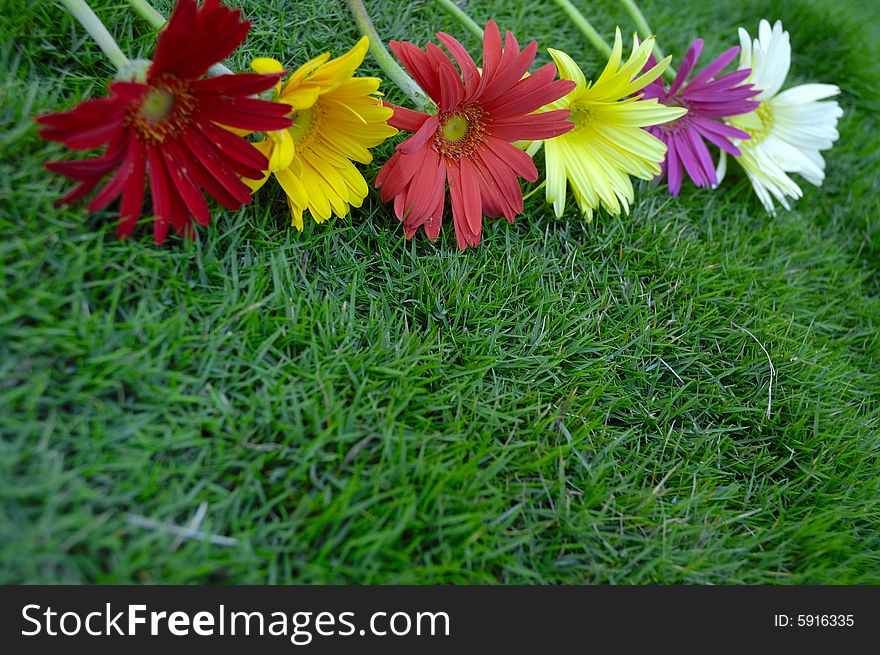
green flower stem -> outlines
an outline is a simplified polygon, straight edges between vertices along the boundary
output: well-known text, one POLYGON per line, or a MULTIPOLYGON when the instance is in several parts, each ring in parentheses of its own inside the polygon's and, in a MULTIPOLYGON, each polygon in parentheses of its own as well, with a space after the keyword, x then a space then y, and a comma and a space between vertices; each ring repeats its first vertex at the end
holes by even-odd
POLYGON ((118 45, 115 40, 98 17, 84 0, 58 0, 76 19, 86 30, 110 60, 120 72, 131 69, 131 62, 118 45))
POLYGON ((533 187, 528 193, 523 195, 523 200, 524 202, 534 195, 546 186, 546 178, 537 185, 533 187))
MULTIPOLYGON (((654 35, 653 31, 650 27, 644 15, 634 0, 619 0, 635 24, 638 32, 642 39, 647 39, 654 35)), ((655 40, 653 51, 658 62, 664 58, 663 52, 655 40)), ((670 66, 664 71, 664 75, 670 79, 675 77, 676 71, 670 66)))
MULTIPOLYGON (((634 0, 620 0, 621 4, 632 19, 636 26, 638 33, 643 40, 651 37, 654 33, 648 24, 645 17, 634 0)), ((654 51, 658 60, 663 58, 663 54, 659 47, 655 45, 654 51)))
POLYGON ((584 35, 594 48, 607 57, 610 57, 612 50, 611 46, 606 42, 598 32, 580 11, 568 0, 554 0, 559 7, 566 13, 572 22, 584 35))
POLYGON ((127 0, 128 3, 136 13, 154 29, 158 31, 164 26, 167 21, 150 3, 145 0, 127 0))
POLYGON ((456 4, 451 0, 436 0, 436 2, 458 21, 462 25, 479 39, 482 40, 483 36, 483 29, 466 13, 456 4))
POLYGON ((426 110, 434 105, 414 80, 400 67, 385 47, 382 40, 372 22, 362 0, 347 0, 360 33, 369 38, 369 47, 371 54, 388 77, 410 100, 418 110, 426 110))

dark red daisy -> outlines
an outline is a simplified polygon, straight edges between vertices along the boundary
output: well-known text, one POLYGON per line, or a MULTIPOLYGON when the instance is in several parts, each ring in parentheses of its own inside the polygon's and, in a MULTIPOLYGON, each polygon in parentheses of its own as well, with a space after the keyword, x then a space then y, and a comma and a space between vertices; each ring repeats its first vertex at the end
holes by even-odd
POLYGON ((87 150, 107 145, 102 155, 94 158, 47 163, 47 168, 80 183, 55 204, 60 206, 86 197, 109 173, 113 175, 89 202, 88 211, 98 211, 121 196, 118 234, 121 239, 130 235, 141 214, 147 178, 152 196, 154 239, 160 245, 167 236, 169 222, 180 235, 194 236, 193 220, 207 226, 211 217, 203 191, 231 210, 251 200, 250 190, 238 176, 260 180, 269 162, 252 144, 221 126, 251 131, 277 130, 290 127, 289 106, 249 97, 273 87, 281 74, 232 74, 203 78, 211 66, 231 54, 245 39, 251 24, 240 19, 240 11, 230 9, 216 0, 205 0, 199 7, 195 0, 179 0, 164 31, 159 35, 154 57, 142 81, 116 81, 109 84, 110 97, 85 101, 70 111, 38 117, 43 139, 62 142, 70 149, 87 150))
POLYGON ((438 47, 429 43, 425 51, 408 42, 390 42, 391 48, 424 91, 437 103, 438 113, 430 115, 394 106, 390 125, 415 134, 402 143, 377 176, 376 187, 381 187, 383 201, 394 199, 395 212, 410 239, 421 225, 430 239, 438 238, 448 182, 456 240, 461 251, 480 242, 483 216, 507 218, 510 222, 524 209, 519 177, 534 182, 539 175, 530 157, 511 142, 548 139, 573 129, 568 110, 536 111, 570 92, 576 84, 566 80, 556 80, 556 67, 550 63, 527 76, 538 49, 535 41, 522 50, 511 32, 506 33, 503 48, 499 27, 490 20, 484 30, 482 70, 478 68, 461 43, 443 32, 437 35, 459 67, 438 47))

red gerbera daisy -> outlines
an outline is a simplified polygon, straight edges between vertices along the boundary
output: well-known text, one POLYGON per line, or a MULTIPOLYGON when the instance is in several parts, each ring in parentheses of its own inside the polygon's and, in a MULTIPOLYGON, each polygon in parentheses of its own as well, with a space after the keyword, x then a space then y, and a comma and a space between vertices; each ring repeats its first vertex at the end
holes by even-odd
POLYGON ((241 20, 239 10, 232 10, 215 0, 205 0, 199 8, 194 0, 179 0, 165 30, 160 34, 152 61, 142 81, 116 81, 109 84, 110 97, 86 101, 70 111, 38 117, 43 138, 64 143, 69 149, 88 150, 107 144, 104 153, 97 158, 47 163, 47 168, 79 182, 78 186, 55 204, 62 205, 85 197, 112 171, 113 176, 88 204, 88 211, 98 211, 122 195, 118 236, 129 237, 141 214, 147 176, 153 203, 155 243, 161 244, 167 235, 169 222, 180 234, 193 237, 192 219, 205 226, 211 219, 202 189, 224 206, 233 210, 250 201, 250 190, 238 176, 259 179, 268 165, 267 159, 248 142, 220 125, 251 131, 289 128, 289 106, 248 97, 274 86, 281 74, 231 74, 202 79, 210 66, 225 58, 244 41, 251 23, 241 20))
POLYGON ((498 26, 490 20, 484 30, 482 71, 459 42, 444 32, 436 34, 460 68, 460 73, 448 56, 432 43, 423 51, 412 43, 391 41, 390 47, 422 88, 438 105, 438 114, 430 115, 391 105, 395 112, 388 124, 415 134, 402 143, 377 176, 376 186, 382 188, 383 202, 394 198, 395 212, 410 239, 421 225, 430 239, 438 238, 445 201, 446 184, 448 180, 456 240, 461 251, 480 242, 483 215, 494 217, 504 216, 510 223, 523 209, 523 199, 518 177, 534 182, 539 175, 529 155, 512 145, 513 141, 547 139, 571 130, 568 110, 555 110, 537 114, 532 113, 567 94, 576 84, 565 80, 556 80, 556 66, 549 63, 531 75, 526 75, 537 53, 537 43, 533 41, 522 52, 514 36, 507 31, 503 50, 498 26))

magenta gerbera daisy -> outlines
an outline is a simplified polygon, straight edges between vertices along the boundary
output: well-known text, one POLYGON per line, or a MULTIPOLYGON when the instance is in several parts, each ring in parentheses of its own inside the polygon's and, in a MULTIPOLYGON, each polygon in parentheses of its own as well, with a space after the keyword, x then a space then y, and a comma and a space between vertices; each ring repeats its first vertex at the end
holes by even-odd
POLYGON ((382 201, 394 200, 395 215, 403 222, 408 239, 422 226, 430 240, 439 236, 448 182, 456 240, 461 251, 480 242, 483 216, 504 217, 510 222, 524 209, 519 177, 534 182, 539 175, 530 157, 511 142, 552 138, 573 129, 568 110, 556 110, 535 114, 537 110, 569 93, 576 84, 566 80, 556 80, 556 65, 548 63, 531 75, 527 74, 538 50, 536 41, 522 49, 508 30, 503 46, 498 26, 490 20, 484 30, 482 70, 477 66, 460 42, 443 32, 437 35, 461 70, 439 47, 429 43, 425 51, 408 42, 390 42, 391 48, 422 89, 437 103, 438 112, 431 115, 395 106, 389 125, 415 134, 403 142, 379 173, 375 184, 382 189, 382 201))
MULTIPOLYGON (((697 187, 713 187, 717 185, 716 168, 705 140, 736 157, 742 154, 730 139, 748 139, 748 134, 721 121, 725 118, 754 111, 760 104, 751 99, 761 91, 744 82, 750 75, 750 69, 737 70, 723 75, 717 76, 738 55, 739 47, 732 47, 708 65, 688 82, 687 78, 694 68, 704 43, 702 39, 697 39, 688 50, 674 79, 668 89, 660 77, 644 89, 644 98, 655 98, 663 105, 684 107, 688 110, 687 114, 671 122, 645 128, 649 132, 667 144, 667 154, 662 166, 662 173, 667 175, 669 192, 676 197, 680 191, 684 169, 697 187)), ((652 55, 644 69, 649 69, 657 63, 652 55)))

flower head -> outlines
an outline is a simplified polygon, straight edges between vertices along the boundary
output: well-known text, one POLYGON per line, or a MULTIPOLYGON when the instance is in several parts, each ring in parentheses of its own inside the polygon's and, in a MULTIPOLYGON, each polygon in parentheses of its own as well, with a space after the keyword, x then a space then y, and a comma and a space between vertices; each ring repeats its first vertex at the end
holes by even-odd
POLYGON ((85 101, 70 111, 38 117, 42 138, 61 142, 73 150, 87 150, 107 145, 102 155, 95 158, 47 163, 48 168, 80 183, 57 203, 61 205, 86 197, 112 171, 112 178, 89 202, 88 211, 98 211, 122 195, 118 236, 129 237, 141 214, 147 177, 153 202, 155 243, 161 244, 167 235, 169 223, 182 235, 193 236, 192 220, 208 226, 210 214, 202 189, 228 209, 236 209, 250 200, 250 190, 238 177, 260 178, 267 163, 264 156, 241 137, 220 126, 250 130, 276 130, 290 125, 288 106, 248 97, 273 86, 280 75, 232 74, 202 79, 210 66, 228 56, 246 37, 250 24, 240 19, 240 11, 228 9, 217 0, 205 0, 199 8, 194 0, 179 0, 166 28, 159 36, 154 58, 140 81, 116 81, 109 84, 110 97, 85 101))
MULTIPOLYGON (((546 199, 553 205, 556 216, 562 216, 565 207, 567 180, 570 184, 581 212, 591 219, 594 211, 601 206, 614 215, 627 211, 635 196, 630 176, 649 180, 660 173, 667 145, 642 128, 675 120, 686 114, 685 107, 666 107, 654 99, 642 100, 640 95, 631 97, 660 76, 670 62, 668 57, 646 72, 640 74, 653 49, 653 36, 640 44, 635 38, 632 54, 626 62, 622 62, 622 37, 618 28, 609 62, 595 83, 588 82, 580 68, 565 52, 549 49, 550 54, 559 68, 561 78, 575 81, 576 87, 567 96, 549 105, 549 109, 569 108, 576 127, 565 135, 545 142, 546 180, 546 199)), ((542 144, 536 142, 528 149, 531 153, 542 144)))
MULTIPOLYGON (((738 148, 731 143, 731 139, 749 139, 749 134, 724 123, 721 119, 754 111, 760 103, 751 99, 760 92, 751 85, 742 83, 752 74, 748 68, 718 76, 736 56, 740 47, 730 48, 686 83, 688 77, 694 68, 703 46, 703 39, 697 39, 688 50, 674 79, 668 89, 660 76, 644 89, 644 98, 656 98, 662 105, 687 108, 687 114, 676 120, 646 128, 648 132, 656 136, 667 145, 667 153, 662 165, 662 173, 668 175, 668 189, 673 196, 677 196, 681 187, 683 168, 697 187, 713 187, 717 185, 716 168, 705 141, 714 144, 724 151, 736 156, 741 154, 738 148)), ((656 63, 652 54, 645 69, 653 67, 656 63)))
POLYGON ((439 47, 429 43, 425 51, 408 42, 391 42, 391 48, 416 81, 437 104, 439 110, 433 116, 395 106, 391 125, 414 134, 402 143, 377 176, 376 187, 381 187, 383 201, 394 199, 395 212, 410 239, 421 225, 430 239, 438 238, 448 182, 456 239, 460 250, 480 243, 483 215, 511 220, 524 209, 519 177, 535 182, 538 174, 530 157, 511 143, 515 141, 550 138, 569 131, 568 110, 532 113, 571 90, 573 83, 555 79, 556 67, 550 63, 527 76, 538 49, 535 41, 522 50, 513 35, 507 31, 503 47, 498 26, 490 20, 484 31, 482 70, 477 65, 461 44, 446 33, 438 33, 439 41, 447 48, 459 69, 439 47))
MULTIPOLYGON (((398 132, 386 122, 394 111, 382 105, 378 90, 381 79, 353 76, 365 57, 369 44, 367 37, 363 37, 349 52, 331 61, 329 53, 325 53, 301 66, 283 85, 279 82, 276 88, 277 100, 289 106, 293 123, 290 128, 269 133, 256 147, 268 157, 268 169, 260 180, 246 182, 255 190, 263 184, 271 172, 287 194, 294 227, 303 230, 303 214, 307 209, 315 222, 322 223, 332 215, 345 216, 351 206, 360 207, 368 193, 367 183, 353 162, 368 164, 373 160, 369 150, 398 132)), ((260 58, 251 63, 254 70, 265 73, 281 73, 282 65, 274 59, 260 58)))
MULTIPOLYGON (((751 138, 744 141, 734 140, 742 154, 735 157, 745 171, 757 195, 768 212, 775 213, 774 199, 790 210, 789 198, 798 199, 804 193, 788 173, 798 173, 813 185, 820 186, 824 179, 825 164, 821 151, 830 149, 839 136, 837 123, 843 112, 836 101, 826 100, 840 92, 837 86, 825 84, 804 84, 781 91, 790 68, 791 52, 789 34, 778 20, 772 27, 766 20, 760 20, 758 39, 752 41, 745 29, 739 28, 741 47, 739 69, 752 69, 748 79, 760 92, 755 98, 760 104, 756 111, 728 119, 731 125, 749 134, 751 138)), ((718 178, 722 179, 726 170, 726 159, 723 152, 718 169, 718 178)))

